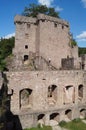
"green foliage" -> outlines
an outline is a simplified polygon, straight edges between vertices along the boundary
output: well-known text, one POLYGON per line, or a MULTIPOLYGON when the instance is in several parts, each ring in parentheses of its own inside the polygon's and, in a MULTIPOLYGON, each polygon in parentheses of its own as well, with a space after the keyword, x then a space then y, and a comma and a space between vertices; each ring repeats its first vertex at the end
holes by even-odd
POLYGON ((49 9, 46 5, 42 5, 30 4, 29 7, 25 7, 24 11, 23 11, 22 15, 30 17, 30 16, 33 17, 38 17, 36 16, 40 13, 45 14, 51 16, 60 18, 59 17, 59 13, 55 11, 55 9, 50 7, 49 9))
POLYGON ((84 54, 86 54, 86 48, 83 48, 79 47, 79 55, 84 54))
POLYGON ((0 70, 5 70, 6 65, 5 58, 9 56, 11 53, 12 55, 12 49, 14 46, 14 42, 15 38, 13 36, 12 38, 6 39, 1 39, 0 42, 0 70))
POLYGON ((72 38, 71 42, 71 46, 76 46, 77 44, 77 43, 74 38, 73 40, 72 38))
POLYGON ((43 126, 43 128, 38 127, 32 128, 28 129, 30 128, 23 129, 26 130, 52 130, 52 127, 50 126, 43 126))
POLYGON ((84 123, 79 119, 74 119, 73 121, 66 123, 65 123, 63 127, 70 130, 86 130, 86 124, 84 123))
POLYGON ((63 127, 67 124, 66 123, 65 121, 61 121, 60 123, 59 121, 59 126, 63 127))
POLYGON ((79 118, 77 118, 71 121, 74 123, 77 123, 81 122, 81 119, 79 118))

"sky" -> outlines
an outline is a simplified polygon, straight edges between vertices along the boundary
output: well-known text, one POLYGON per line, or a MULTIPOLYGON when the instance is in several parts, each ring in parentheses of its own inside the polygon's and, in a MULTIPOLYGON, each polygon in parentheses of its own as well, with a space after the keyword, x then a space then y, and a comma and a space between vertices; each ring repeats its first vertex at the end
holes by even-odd
POLYGON ((6 38, 8 38, 15 35, 15 31, 14 18, 16 15, 21 15, 24 10, 25 7, 29 7, 29 4, 33 3, 38 4, 42 4, 48 6, 46 7, 51 7, 55 8, 56 11, 59 12, 60 17, 65 20, 69 22, 70 28, 70 32, 72 33, 73 37, 77 42, 79 47, 86 47, 86 0, 1 0, 0 15, 0 39, 1 37, 6 38))

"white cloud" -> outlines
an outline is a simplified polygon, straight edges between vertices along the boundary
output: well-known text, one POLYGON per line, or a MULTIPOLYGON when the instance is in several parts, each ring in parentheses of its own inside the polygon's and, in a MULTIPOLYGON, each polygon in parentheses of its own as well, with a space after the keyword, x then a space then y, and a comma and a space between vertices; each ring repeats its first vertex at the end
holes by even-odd
POLYGON ((86 0, 81 0, 81 1, 84 5, 85 9, 86 7, 86 0))
POLYGON ((9 34, 3 37, 3 38, 8 39, 12 37, 13 36, 15 36, 15 33, 11 33, 13 34, 9 34))
POLYGON ((63 10, 64 9, 58 6, 55 6, 54 4, 54 0, 38 0, 38 3, 44 5, 48 6, 46 7, 50 7, 54 6, 55 10, 55 11, 59 12, 63 10))
POLYGON ((48 7, 52 6, 50 5, 55 1, 53 0, 38 0, 39 3, 43 5, 46 5, 48 7))
POLYGON ((58 6, 54 9, 58 12, 59 12, 63 10, 63 8, 61 8, 58 6))
POLYGON ((86 31, 83 31, 82 33, 76 36, 77 40, 82 41, 86 41, 86 31))
POLYGON ((39 3, 43 5, 47 5, 45 6, 50 7, 54 1, 55 0, 38 0, 39 3))

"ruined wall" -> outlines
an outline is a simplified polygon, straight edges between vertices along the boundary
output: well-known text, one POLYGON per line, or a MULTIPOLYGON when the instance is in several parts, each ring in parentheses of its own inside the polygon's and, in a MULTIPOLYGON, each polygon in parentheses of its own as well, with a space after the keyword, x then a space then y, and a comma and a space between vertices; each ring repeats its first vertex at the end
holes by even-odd
MULTIPOLYGON (((64 88, 67 86, 73 86, 75 90, 75 97, 74 102, 77 104, 78 102, 78 87, 79 85, 83 85, 84 87, 84 96, 86 88, 84 84, 83 77, 83 72, 79 71, 60 71, 42 72, 32 72, 28 71, 30 72, 13 72, 7 73, 7 75, 9 82, 9 88, 13 90, 13 94, 11 98, 11 108, 12 112, 17 112, 21 110, 19 101, 20 103, 19 95, 20 91, 26 88, 31 89, 32 91, 32 103, 29 109, 32 110, 49 110, 51 105, 51 108, 59 108, 63 107, 63 104, 66 103, 64 97, 64 88), (56 98, 54 103, 51 103, 49 106, 49 101, 53 99, 51 99, 48 98, 48 88, 50 85, 54 85, 58 88, 54 91, 57 91, 57 98, 56 98)), ((84 97, 82 101, 83 102, 85 102, 85 96, 84 97)), ((73 101, 71 102, 72 104, 73 102, 73 101)), ((54 101, 50 101, 52 102, 54 101)))
POLYGON ((81 63, 81 59, 79 58, 78 51, 78 46, 75 46, 71 48, 72 57, 74 58, 74 68, 80 69, 81 68, 80 63, 81 63))
MULTIPOLYGON (((85 81, 85 75, 83 71, 52 71, 48 72, 40 71, 30 72, 32 71, 27 72, 23 71, 24 72, 11 72, 7 73, 7 77, 9 82, 8 87, 9 85, 9 90, 13 90, 13 94, 11 97, 11 111, 15 114, 19 115, 20 117, 21 122, 23 122, 25 128, 27 123, 25 120, 29 119, 29 116, 32 115, 32 117, 30 121, 30 124, 28 124, 28 127, 32 127, 33 125, 37 125, 37 120, 38 122, 37 115, 40 114, 46 113, 49 117, 49 111, 52 111, 53 114, 56 109, 57 113, 59 112, 60 116, 60 117, 59 121, 64 120, 62 119, 66 120, 65 114, 65 111, 71 109, 72 114, 71 119, 73 119, 80 116, 80 112, 76 110, 81 109, 82 105, 85 109, 86 108, 85 104, 86 100, 86 85, 84 81, 85 81), (28 96, 29 101, 28 104, 24 104, 24 106, 22 106, 21 101, 21 90, 25 90, 23 89, 31 90, 31 96, 29 93, 30 99, 28 96), (83 92, 82 90, 83 96, 81 97, 79 97, 79 87, 80 85, 83 86, 83 92), (52 96, 49 96, 50 92, 49 90, 49 86, 53 87, 52 92, 52 96), (64 112, 63 114, 61 114, 63 110, 64 112), (34 117, 35 115, 36 113, 36 118, 34 117), (76 111, 76 115, 74 112, 76 111), (27 119, 26 117, 25 115, 27 115, 27 119), (31 99, 31 103, 30 101, 31 99), (71 89, 72 88, 74 89, 71 89)), ((46 125, 48 123, 49 126, 49 122, 47 122, 48 119, 48 121, 51 120, 46 118, 46 125)), ((24 101, 25 103, 25 100, 24 101)))

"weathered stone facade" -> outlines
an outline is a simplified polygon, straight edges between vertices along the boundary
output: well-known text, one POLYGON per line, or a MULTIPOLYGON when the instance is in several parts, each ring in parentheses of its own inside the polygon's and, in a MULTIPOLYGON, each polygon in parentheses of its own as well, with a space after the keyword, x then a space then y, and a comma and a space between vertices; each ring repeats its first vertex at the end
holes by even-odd
POLYGON ((82 71, 82 61, 80 57, 78 57, 78 46, 71 46, 71 38, 69 30, 69 25, 66 21, 41 14, 40 14, 35 18, 20 16, 16 16, 14 21, 16 26, 15 47, 13 51, 14 58, 11 65, 10 64, 9 72, 6 72, 8 81, 9 81, 8 85, 9 91, 7 92, 11 93, 11 109, 12 113, 19 116, 23 128, 35 126, 39 123, 47 125, 57 124, 63 120, 68 121, 79 117, 84 118, 86 115, 86 77, 85 66, 82 71))

